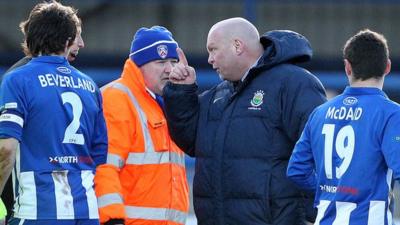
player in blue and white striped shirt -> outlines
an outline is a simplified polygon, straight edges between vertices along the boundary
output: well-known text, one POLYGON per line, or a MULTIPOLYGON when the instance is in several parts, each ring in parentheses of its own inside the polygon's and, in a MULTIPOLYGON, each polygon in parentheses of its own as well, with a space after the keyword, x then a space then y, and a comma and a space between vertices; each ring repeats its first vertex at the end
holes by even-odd
POLYGON ((99 224, 97 202, 93 188, 93 179, 96 166, 105 162, 107 145, 107 134, 102 109, 102 102, 99 90, 93 80, 70 65, 66 58, 74 41, 79 21, 74 9, 55 2, 37 4, 32 11, 28 19, 20 24, 25 28, 25 50, 34 57, 29 63, 14 70, 5 77, 0 90, 0 104, 1 108, 0 123, 0 167, 5 168, 0 171, 0 192, 14 165, 13 178, 16 194, 16 201, 14 207, 14 214, 9 224, 29 225, 33 224, 94 225, 99 224))
POLYGON ((345 70, 349 80, 350 86, 345 89, 343 93, 317 108, 311 114, 302 134, 295 147, 288 166, 287 174, 289 178, 302 187, 316 192, 315 204, 318 209, 315 225, 392 225, 392 215, 390 207, 390 193, 392 189, 394 179, 400 180, 400 106, 389 99, 382 90, 385 75, 389 73, 391 67, 386 39, 382 35, 365 29, 348 40, 344 48, 345 70))

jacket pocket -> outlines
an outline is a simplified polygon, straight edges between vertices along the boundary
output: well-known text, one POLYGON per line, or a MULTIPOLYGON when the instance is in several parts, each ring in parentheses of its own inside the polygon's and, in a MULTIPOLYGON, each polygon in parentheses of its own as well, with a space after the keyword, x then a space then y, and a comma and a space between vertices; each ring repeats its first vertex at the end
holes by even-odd
POLYGON ((167 125, 165 118, 149 118, 148 121, 148 126, 150 133, 150 137, 155 149, 155 151, 159 152, 162 151, 170 151, 171 149, 170 142, 170 138, 167 125))
POLYGON ((166 119, 164 118, 148 118, 148 120, 147 120, 149 125, 150 125, 152 129, 156 129, 165 125, 166 125, 166 119))

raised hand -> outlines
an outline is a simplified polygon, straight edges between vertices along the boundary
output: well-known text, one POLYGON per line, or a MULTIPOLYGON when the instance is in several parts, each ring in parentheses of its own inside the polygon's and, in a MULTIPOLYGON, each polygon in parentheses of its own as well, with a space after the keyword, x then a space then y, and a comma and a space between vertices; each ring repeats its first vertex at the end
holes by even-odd
POLYGON ((195 83, 196 79, 196 73, 194 68, 188 65, 188 62, 184 53, 182 49, 178 48, 177 47, 177 51, 179 59, 179 63, 176 64, 172 70, 172 71, 169 76, 169 80, 173 83, 180 84, 191 84, 195 83))

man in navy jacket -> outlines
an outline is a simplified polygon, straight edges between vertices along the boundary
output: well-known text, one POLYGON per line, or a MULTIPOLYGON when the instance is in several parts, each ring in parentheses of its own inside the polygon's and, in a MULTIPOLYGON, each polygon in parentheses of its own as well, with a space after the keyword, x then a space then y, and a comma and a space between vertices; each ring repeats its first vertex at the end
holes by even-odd
MULTIPOLYGON (((312 51, 308 41, 301 35, 291 31, 269 31, 260 38, 257 29, 248 21, 242 18, 231 18, 217 23, 210 29, 207 41, 208 61, 218 73, 223 81, 215 87, 198 96, 194 69, 188 65, 183 53, 179 48, 180 60, 169 77, 171 81, 164 89, 164 97, 167 117, 171 134, 176 143, 188 154, 196 159, 194 185, 194 206, 199 225, 268 225, 304 225, 306 218, 305 208, 312 207, 312 201, 305 204, 303 194, 286 177, 286 168, 294 146, 301 133, 311 111, 317 106, 326 101, 323 87, 316 77, 296 64, 310 60, 312 51)), ((314 220, 312 214, 308 220, 314 220)))

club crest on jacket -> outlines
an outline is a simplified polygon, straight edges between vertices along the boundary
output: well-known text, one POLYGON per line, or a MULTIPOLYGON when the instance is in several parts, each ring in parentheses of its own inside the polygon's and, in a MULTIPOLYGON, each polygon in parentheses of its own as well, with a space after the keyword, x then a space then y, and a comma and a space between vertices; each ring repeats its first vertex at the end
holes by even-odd
POLYGON ((255 92, 253 97, 251 101, 250 102, 251 106, 256 107, 257 107, 263 104, 263 97, 265 93, 263 92, 265 91, 259 90, 255 92))

